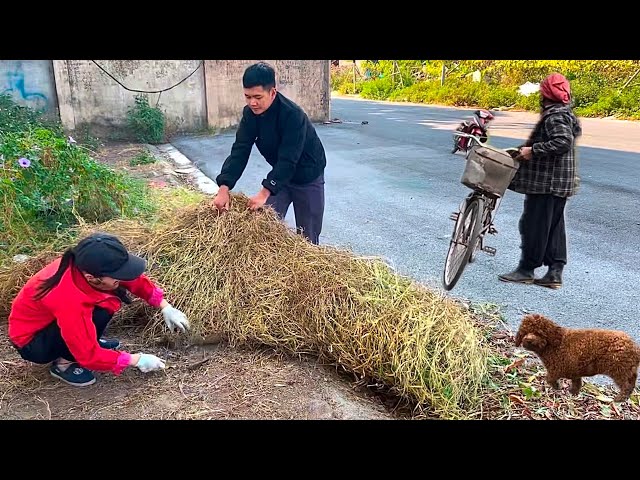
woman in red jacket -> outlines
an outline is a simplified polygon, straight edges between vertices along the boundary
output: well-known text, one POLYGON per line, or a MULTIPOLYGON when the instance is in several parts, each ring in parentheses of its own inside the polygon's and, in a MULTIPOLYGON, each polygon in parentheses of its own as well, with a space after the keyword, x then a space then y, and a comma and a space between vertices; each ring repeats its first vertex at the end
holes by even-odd
POLYGON ((134 354, 116 350, 120 341, 101 339, 102 335, 114 314, 120 309, 122 302, 131 303, 128 292, 161 309, 166 324, 171 330, 178 329, 183 332, 190 327, 184 314, 170 305, 163 297, 163 291, 152 283, 143 273, 146 267, 145 260, 129 253, 117 237, 101 233, 88 236, 37 273, 25 284, 12 303, 8 331, 10 340, 23 359, 40 364, 52 363, 49 373, 73 386, 85 386, 95 383, 95 378, 91 370, 111 371, 118 376, 127 366, 136 366, 142 373, 165 368, 164 362, 156 356, 142 353, 134 354))

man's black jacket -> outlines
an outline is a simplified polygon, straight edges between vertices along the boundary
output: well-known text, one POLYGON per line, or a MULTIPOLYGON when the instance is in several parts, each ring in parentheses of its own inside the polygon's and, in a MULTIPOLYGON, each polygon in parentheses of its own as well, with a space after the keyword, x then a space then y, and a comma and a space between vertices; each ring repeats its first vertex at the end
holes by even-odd
POLYGON ((323 173, 326 163, 325 151, 312 123, 302 108, 278 92, 271 106, 262 115, 255 115, 248 106, 244 106, 242 118, 236 133, 236 139, 216 181, 219 186, 226 185, 232 190, 245 169, 254 142, 259 151, 273 168, 261 184, 275 195, 278 191, 289 183, 298 184, 310 183, 323 173))

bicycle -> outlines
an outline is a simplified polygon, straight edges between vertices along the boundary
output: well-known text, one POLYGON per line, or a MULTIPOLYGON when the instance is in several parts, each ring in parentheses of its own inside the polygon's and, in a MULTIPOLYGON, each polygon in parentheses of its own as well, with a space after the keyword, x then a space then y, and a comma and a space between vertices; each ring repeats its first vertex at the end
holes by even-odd
POLYGON ((494 225, 495 216, 502 198, 519 165, 517 161, 519 150, 514 148, 503 150, 497 149, 481 142, 479 137, 455 132, 457 136, 469 136, 473 145, 468 151, 466 157, 467 165, 461 182, 472 189, 468 196, 462 202, 457 212, 452 213, 449 218, 455 222, 445 263, 443 275, 443 282, 445 290, 449 291, 454 287, 460 278, 467 264, 475 261, 477 251, 482 251, 492 256, 496 255, 496 249, 485 245, 485 235, 489 234, 494 235, 498 233, 494 225), (506 154, 510 157, 511 162, 505 161, 502 165, 501 171, 494 166, 483 165, 483 172, 486 176, 479 182, 477 165, 469 165, 475 160, 474 156, 479 156, 478 152, 479 148, 495 152, 495 157, 506 154))

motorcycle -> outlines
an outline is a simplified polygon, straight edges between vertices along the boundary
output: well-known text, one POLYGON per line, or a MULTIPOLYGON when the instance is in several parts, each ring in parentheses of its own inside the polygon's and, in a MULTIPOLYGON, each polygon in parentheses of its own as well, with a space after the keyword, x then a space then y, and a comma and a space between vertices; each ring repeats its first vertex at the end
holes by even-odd
POLYGON ((492 113, 486 110, 476 110, 470 120, 463 121, 456 129, 454 133, 454 146, 451 153, 454 154, 459 150, 463 152, 468 152, 468 150, 476 144, 482 144, 487 142, 488 138, 488 124, 495 118, 492 113))

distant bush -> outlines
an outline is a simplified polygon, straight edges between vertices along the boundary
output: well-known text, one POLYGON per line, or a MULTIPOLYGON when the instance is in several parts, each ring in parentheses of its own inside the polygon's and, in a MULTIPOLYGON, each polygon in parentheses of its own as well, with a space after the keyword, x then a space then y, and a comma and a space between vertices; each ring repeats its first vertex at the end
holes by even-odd
POLYGON ((527 82, 538 83, 547 75, 556 71, 564 74, 571 82, 573 104, 578 115, 589 116, 616 116, 621 118, 640 119, 640 75, 624 89, 625 84, 640 67, 640 62, 635 60, 552 60, 527 61, 519 60, 482 60, 446 61, 424 60, 399 61, 380 60, 362 62, 363 77, 358 76, 354 90, 352 71, 350 67, 332 70, 332 86, 342 93, 359 93, 364 98, 486 108, 513 107, 520 109, 536 111, 540 108, 539 92, 525 97, 518 92, 518 87, 527 82), (471 76, 475 70, 481 71, 481 82, 473 82, 471 76), (439 82, 443 64, 446 71, 444 86, 439 82))
POLYGON ((133 106, 128 109, 127 116, 127 122, 129 127, 140 142, 154 144, 163 143, 165 136, 165 118, 161 109, 157 106, 151 107, 146 96, 142 95, 137 95, 133 106))

